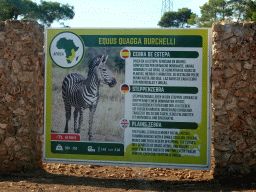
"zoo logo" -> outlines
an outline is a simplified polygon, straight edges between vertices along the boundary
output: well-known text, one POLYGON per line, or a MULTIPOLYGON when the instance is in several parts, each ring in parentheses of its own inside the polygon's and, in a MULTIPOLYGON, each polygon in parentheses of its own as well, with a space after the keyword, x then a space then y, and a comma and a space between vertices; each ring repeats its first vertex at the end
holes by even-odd
POLYGON ((84 46, 83 42, 81 38, 75 34, 70 32, 62 32, 55 36, 51 42, 50 46, 49 51, 51 58, 56 65, 62 68, 72 68, 76 66, 82 61, 84 54, 84 46))

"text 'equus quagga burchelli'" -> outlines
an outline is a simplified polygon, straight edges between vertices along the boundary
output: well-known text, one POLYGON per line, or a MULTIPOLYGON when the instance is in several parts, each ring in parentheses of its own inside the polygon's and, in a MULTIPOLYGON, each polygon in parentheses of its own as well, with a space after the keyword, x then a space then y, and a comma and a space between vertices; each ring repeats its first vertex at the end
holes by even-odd
POLYGON ((71 118, 71 106, 75 107, 74 114, 74 129, 75 133, 80 133, 81 125, 83 121, 83 110, 89 108, 89 132, 88 130, 89 141, 93 140, 92 139, 92 130, 93 118, 95 113, 99 98, 99 88, 100 82, 102 82, 109 85, 109 87, 114 87, 116 84, 116 80, 112 73, 106 64, 108 56, 100 55, 95 58, 91 61, 89 65, 89 69, 87 79, 82 75, 76 73, 72 73, 66 76, 63 81, 62 88, 62 94, 65 107, 66 117, 66 123, 64 133, 68 133, 68 123, 71 118), (78 113, 80 113, 79 118, 78 127, 77 125, 78 113))

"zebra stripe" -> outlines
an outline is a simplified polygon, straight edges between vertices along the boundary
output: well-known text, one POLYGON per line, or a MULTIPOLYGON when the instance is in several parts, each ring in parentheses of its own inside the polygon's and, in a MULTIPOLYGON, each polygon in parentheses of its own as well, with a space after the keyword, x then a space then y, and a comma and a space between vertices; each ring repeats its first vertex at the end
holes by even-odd
POLYGON ((104 55, 101 55, 92 60, 89 66, 87 80, 83 75, 75 73, 71 73, 64 78, 62 86, 62 95, 65 107, 66 117, 66 124, 65 128, 64 133, 68 133, 68 122, 71 118, 71 107, 75 107, 74 116, 74 131, 79 134, 80 132, 81 125, 83 121, 83 110, 89 108, 90 112, 89 117, 89 132, 88 130, 89 140, 93 139, 92 138, 92 126, 94 114, 95 113, 99 98, 99 88, 100 82, 102 82, 109 85, 110 88, 116 85, 116 80, 115 78, 106 64, 108 56, 104 57, 104 55), (78 128, 77 123, 78 113, 79 117, 78 128))

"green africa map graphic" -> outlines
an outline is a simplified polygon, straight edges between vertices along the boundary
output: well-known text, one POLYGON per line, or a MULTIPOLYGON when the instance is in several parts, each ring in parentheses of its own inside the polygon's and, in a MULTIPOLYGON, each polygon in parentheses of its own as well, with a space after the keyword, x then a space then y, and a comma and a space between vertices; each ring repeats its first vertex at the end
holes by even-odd
MULTIPOLYGON (((59 49, 64 49, 66 54, 66 59, 68 63, 71 63, 75 57, 76 55, 75 56, 76 51, 80 48, 78 47, 76 47, 73 41, 73 40, 68 39, 64 38, 62 38, 58 40, 56 47, 59 49)), ((77 60, 79 56, 75 58, 77 59, 75 60, 77 60)))

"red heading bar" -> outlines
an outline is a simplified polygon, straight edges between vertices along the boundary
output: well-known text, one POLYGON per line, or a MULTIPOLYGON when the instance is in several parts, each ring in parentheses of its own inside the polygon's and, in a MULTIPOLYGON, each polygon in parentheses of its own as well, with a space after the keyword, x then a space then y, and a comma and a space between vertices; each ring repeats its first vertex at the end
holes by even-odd
POLYGON ((51 133, 51 140, 66 141, 80 141, 81 139, 79 134, 68 134, 62 133, 64 134, 58 133, 51 133))

